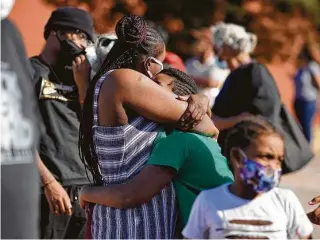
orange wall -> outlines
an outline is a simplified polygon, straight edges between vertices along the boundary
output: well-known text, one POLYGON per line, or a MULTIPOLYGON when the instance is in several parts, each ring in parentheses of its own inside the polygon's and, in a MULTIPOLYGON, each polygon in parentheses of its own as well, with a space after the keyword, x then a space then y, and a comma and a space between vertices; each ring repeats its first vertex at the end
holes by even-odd
MULTIPOLYGON (((9 17, 16 24, 20 31, 23 37, 24 42, 26 46, 28 56, 31 56, 39 54, 45 42, 43 37, 43 33, 44 27, 54 7, 48 5, 44 3, 44 0, 16 0, 15 5, 9 17)), ((274 75, 282 97, 283 101, 288 106, 289 110, 293 113, 293 108, 292 106, 294 94, 293 84, 292 80, 287 77, 279 66, 270 66, 270 70, 274 75)), ((318 116, 319 121, 320 123, 320 116, 318 116)))
POLYGON ((31 56, 39 54, 44 44, 43 31, 45 25, 53 9, 55 9, 50 6, 45 4, 43 0, 16 0, 14 7, 12 11, 8 17, 16 24, 22 35, 24 42, 26 46, 28 56, 31 56))
POLYGON ((295 91, 293 81, 288 75, 282 65, 276 64, 269 64, 267 65, 269 70, 273 76, 277 85, 283 102, 287 107, 291 114, 295 115, 293 103, 294 99, 295 91))

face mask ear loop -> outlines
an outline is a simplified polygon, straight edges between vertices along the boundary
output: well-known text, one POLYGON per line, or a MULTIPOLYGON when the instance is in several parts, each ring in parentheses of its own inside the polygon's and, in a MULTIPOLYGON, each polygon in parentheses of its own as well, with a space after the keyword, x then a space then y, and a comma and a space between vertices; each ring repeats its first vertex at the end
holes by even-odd
POLYGON ((238 148, 239 153, 241 154, 243 158, 241 164, 242 166, 244 163, 248 158, 245 152, 240 148, 238 148))
POLYGON ((150 70, 148 70, 147 65, 148 58, 149 60, 150 58, 149 56, 144 62, 144 66, 146 71, 149 76, 149 78, 153 79, 153 76, 150 70))
POLYGON ((152 71, 147 70, 147 72, 150 78, 153 79, 154 77, 151 72, 152 71))

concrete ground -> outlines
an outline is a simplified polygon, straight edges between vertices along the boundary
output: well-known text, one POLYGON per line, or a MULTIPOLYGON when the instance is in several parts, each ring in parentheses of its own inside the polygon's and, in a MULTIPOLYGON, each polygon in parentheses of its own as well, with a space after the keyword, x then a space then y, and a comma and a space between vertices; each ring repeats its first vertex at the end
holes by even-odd
MULTIPOLYGON (((315 128, 314 144, 313 142, 314 151, 316 155, 314 159, 304 168, 302 170, 292 174, 287 175, 283 177, 281 183, 281 187, 289 188, 289 189, 293 190, 300 200, 307 213, 315 208, 307 204, 311 199, 320 194, 320 127, 315 128)), ((315 230, 313 236, 314 239, 320 239, 320 226, 314 226, 315 230)))

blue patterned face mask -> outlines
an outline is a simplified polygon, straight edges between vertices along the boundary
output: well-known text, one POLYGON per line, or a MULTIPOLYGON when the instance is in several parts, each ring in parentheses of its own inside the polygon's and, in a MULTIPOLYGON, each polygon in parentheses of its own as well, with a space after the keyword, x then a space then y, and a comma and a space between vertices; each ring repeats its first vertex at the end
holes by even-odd
POLYGON ((264 166, 260 164, 255 161, 248 159, 248 158, 245 153, 241 150, 241 152, 244 157, 241 169, 240 170, 240 176, 243 181, 247 184, 252 186, 253 190, 258 193, 261 193, 269 191, 273 188, 277 186, 279 184, 282 171, 281 168, 276 170, 273 170, 272 168, 264 166))

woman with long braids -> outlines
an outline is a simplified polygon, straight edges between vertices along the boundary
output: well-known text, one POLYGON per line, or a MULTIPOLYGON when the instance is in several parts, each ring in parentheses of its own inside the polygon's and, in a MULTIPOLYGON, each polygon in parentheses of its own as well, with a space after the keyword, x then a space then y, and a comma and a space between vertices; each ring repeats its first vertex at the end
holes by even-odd
MULTIPOLYGON (((83 119, 80 129, 80 141, 81 153, 85 164, 92 174, 95 185, 104 185, 127 182, 137 174, 146 163, 159 127, 155 122, 173 124, 180 127, 184 121, 191 123, 185 127, 191 128, 194 123, 190 118, 198 119, 201 112, 197 116, 181 117, 186 110, 187 103, 176 99, 174 95, 164 90, 151 80, 156 74, 162 70, 162 63, 165 53, 165 46, 162 39, 156 30, 148 26, 143 18, 136 16, 126 16, 117 23, 116 32, 118 39, 95 78, 90 82, 88 91, 84 81, 78 83, 80 103, 86 93, 86 97, 83 106, 83 119)), ((124 238, 128 239, 145 238, 174 238, 175 223, 175 195, 173 187, 169 184, 157 195, 150 201, 136 208, 124 209, 119 209, 107 207, 97 204, 93 207, 91 229, 92 237, 101 239, 112 238, 124 238)), ((216 130, 209 117, 205 116, 200 124, 196 126, 194 130, 210 134, 214 134, 216 130)))
MULTIPOLYGON (((118 184, 110 184, 107 186, 89 186, 82 188, 80 196, 80 203, 83 208, 88 203, 95 203, 111 207, 120 208, 130 208, 138 206, 151 200, 153 196, 157 195, 162 189, 172 181, 175 188, 179 210, 179 221, 177 225, 177 231, 180 235, 182 228, 187 222, 192 205, 196 197, 200 191, 218 186, 233 181, 233 176, 225 158, 222 154, 219 146, 215 140, 202 134, 188 132, 184 132, 167 127, 158 133, 156 140, 153 142, 153 149, 147 164, 136 176, 126 183, 118 184)), ((179 96, 184 96, 197 93, 197 86, 194 80, 185 73, 177 69, 169 68, 163 70, 155 77, 155 81, 161 86, 179 96)))

